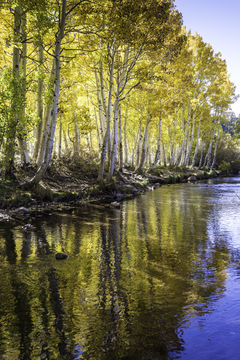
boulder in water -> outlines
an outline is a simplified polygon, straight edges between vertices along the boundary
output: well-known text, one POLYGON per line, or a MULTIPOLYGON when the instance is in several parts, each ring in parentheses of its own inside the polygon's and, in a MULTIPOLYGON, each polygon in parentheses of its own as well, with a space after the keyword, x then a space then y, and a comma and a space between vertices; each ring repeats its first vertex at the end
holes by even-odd
POLYGON ((68 255, 64 253, 56 253, 55 257, 57 261, 58 260, 63 260, 68 258, 68 255))
POLYGON ((193 181, 191 182, 196 181, 197 181, 197 180, 196 176, 193 175, 189 177, 188 180, 189 181, 193 181))
POLYGON ((24 224, 26 225, 22 226, 22 230, 25 232, 28 232, 36 230, 36 228, 31 224, 24 224))

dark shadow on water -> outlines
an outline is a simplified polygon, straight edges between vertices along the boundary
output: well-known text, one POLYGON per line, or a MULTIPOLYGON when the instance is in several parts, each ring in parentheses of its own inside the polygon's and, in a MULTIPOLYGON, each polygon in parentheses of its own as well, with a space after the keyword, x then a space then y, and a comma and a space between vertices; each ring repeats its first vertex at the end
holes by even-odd
POLYGON ((120 209, 93 210, 86 213, 77 212, 72 215, 49 216, 35 222, 36 230, 25 234, 18 228, 2 231, 0 237, 0 254, 2 261, 0 268, 1 289, 0 300, 1 317, 0 324, 0 356, 15 357, 21 360, 50 359, 77 360, 163 360, 180 358, 184 347, 184 326, 190 323, 195 316, 203 317, 214 309, 215 304, 225 292, 225 274, 229 263, 233 258, 236 264, 238 255, 229 247, 229 238, 222 234, 214 202, 210 201, 216 189, 209 188, 206 195, 202 185, 196 186, 187 184, 168 187, 152 192, 121 205, 120 209), (69 258, 63 261, 55 261, 55 252, 67 252, 69 258), (9 299, 9 305, 5 299, 9 299))

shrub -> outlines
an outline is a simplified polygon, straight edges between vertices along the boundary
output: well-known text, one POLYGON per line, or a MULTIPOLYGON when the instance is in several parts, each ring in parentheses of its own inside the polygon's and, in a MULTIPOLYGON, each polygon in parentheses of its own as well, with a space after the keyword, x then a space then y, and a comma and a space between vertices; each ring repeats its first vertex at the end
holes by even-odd
POLYGON ((219 167, 219 171, 220 170, 222 174, 228 175, 231 174, 231 164, 228 162, 224 160, 220 163, 219 167))

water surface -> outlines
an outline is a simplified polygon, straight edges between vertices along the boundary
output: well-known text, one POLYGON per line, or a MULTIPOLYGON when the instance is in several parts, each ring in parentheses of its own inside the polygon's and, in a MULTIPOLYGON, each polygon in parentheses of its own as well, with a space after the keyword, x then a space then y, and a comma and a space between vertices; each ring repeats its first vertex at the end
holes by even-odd
POLYGON ((179 184, 167 186, 121 204, 121 209, 94 209, 62 215, 53 214, 35 221, 36 230, 26 233, 20 227, 0 229, 0 359, 15 360, 41 359, 78 360, 149 360, 182 359, 186 360, 239 359, 238 343, 240 330, 240 223, 239 219, 240 199, 240 178, 230 178, 198 184, 179 184), (63 261, 54 260, 56 252, 66 252, 70 257, 63 261))

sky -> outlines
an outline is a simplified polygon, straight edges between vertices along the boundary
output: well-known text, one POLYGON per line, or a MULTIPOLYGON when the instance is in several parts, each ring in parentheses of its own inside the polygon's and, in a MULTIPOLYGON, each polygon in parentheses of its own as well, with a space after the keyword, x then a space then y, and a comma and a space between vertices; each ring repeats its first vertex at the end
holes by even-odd
MULTIPOLYGON (((221 52, 223 59, 227 61, 227 66, 231 81, 236 85, 236 94, 240 94, 240 0, 175 0, 175 4, 177 8, 182 14, 183 18, 183 22, 187 29, 191 31, 193 34, 197 32, 202 37, 205 42, 210 43, 216 53, 221 52)), ((236 115, 240 115, 240 97, 236 103, 231 106, 236 115)))

